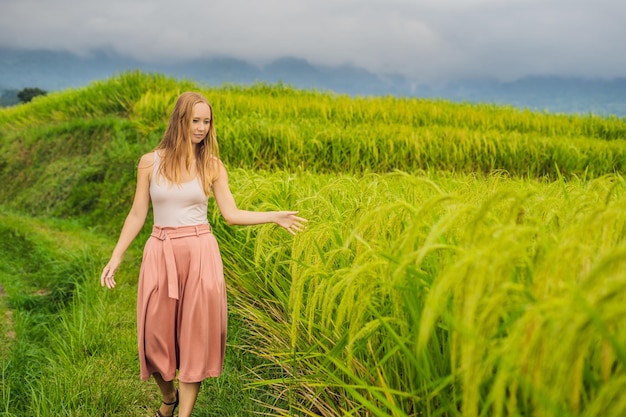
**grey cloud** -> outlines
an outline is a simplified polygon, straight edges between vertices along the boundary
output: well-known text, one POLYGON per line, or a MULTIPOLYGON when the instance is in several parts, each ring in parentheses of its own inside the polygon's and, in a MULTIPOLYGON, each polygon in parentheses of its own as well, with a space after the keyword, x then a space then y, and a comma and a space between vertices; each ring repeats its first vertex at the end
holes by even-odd
POLYGON ((511 79, 531 74, 560 74, 602 77, 626 76, 626 58, 621 43, 626 37, 626 3, 610 0, 439 0, 216 0, 210 2, 150 0, 111 0, 107 2, 90 0, 0 0, 0 45, 30 48, 45 48, 84 53, 96 48, 107 47, 125 55, 148 61, 228 55, 260 63, 285 55, 298 56, 319 64, 336 65, 350 63, 378 72, 401 73, 416 79, 428 80, 483 76, 511 79))

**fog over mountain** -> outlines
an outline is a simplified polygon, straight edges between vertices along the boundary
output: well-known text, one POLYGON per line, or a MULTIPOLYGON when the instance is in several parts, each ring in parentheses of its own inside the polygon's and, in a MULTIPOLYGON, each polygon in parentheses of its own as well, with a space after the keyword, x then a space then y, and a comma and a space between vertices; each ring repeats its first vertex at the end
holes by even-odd
POLYGON ((51 91, 82 87, 93 81, 108 78, 124 71, 137 70, 160 73, 177 78, 193 79, 201 84, 217 86, 227 83, 248 85, 257 82, 275 83, 280 82, 299 88, 322 90, 354 96, 389 95, 404 97, 439 98, 450 100, 499 104, 559 113, 592 113, 606 115, 626 116, 626 78, 607 79, 559 76, 554 74, 529 76, 511 81, 501 81, 489 78, 461 79, 440 84, 427 84, 398 73, 378 74, 353 65, 329 66, 315 65, 299 57, 285 57, 273 60, 261 66, 241 59, 225 56, 202 59, 189 59, 166 63, 145 62, 128 58, 107 50, 97 50, 85 55, 43 50, 0 48, 0 93, 6 97, 25 87, 36 87, 51 91))

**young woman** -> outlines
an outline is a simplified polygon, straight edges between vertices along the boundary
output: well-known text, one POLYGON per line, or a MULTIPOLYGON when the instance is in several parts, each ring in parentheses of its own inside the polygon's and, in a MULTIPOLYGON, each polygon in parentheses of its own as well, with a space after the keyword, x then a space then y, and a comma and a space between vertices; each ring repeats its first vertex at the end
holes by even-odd
POLYGON ((194 92, 186 92, 179 96, 164 135, 156 150, 142 156, 138 165, 137 182, 134 200, 110 259, 101 274, 101 284, 111 289, 115 287, 115 274, 124 253, 143 227, 151 202, 153 208, 154 222, 152 233, 145 246, 138 284, 137 321, 141 380, 154 378, 162 394, 163 402, 156 417, 170 417, 179 405, 179 416, 186 417, 191 415, 203 379, 220 376, 223 367, 227 322, 226 295, 221 257, 207 217, 207 203, 211 192, 224 219, 230 225, 248 225, 275 223, 293 234, 303 230, 305 219, 298 217, 296 211, 255 212, 238 209, 229 187, 227 171, 219 158, 212 107, 204 96, 194 92), (178 390, 174 382, 178 370, 178 390))

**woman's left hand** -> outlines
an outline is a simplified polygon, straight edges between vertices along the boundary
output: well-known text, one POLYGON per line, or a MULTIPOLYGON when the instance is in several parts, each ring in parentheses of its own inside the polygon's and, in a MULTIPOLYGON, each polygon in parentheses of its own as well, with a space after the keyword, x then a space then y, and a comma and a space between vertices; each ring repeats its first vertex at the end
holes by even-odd
POLYGON ((298 211, 280 211, 276 213, 274 222, 285 229, 293 235, 306 229, 304 224, 308 221, 301 217, 297 216, 298 211))

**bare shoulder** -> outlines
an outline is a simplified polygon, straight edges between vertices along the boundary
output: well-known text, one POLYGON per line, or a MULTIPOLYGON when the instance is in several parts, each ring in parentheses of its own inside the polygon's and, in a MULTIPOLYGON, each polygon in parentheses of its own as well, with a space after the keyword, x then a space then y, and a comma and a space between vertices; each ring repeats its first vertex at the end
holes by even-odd
POLYGON ((140 170, 141 170, 153 167, 155 162, 155 157, 154 152, 150 152, 143 155, 141 157, 139 161, 137 166, 139 171, 140 170))
POLYGON ((226 174, 226 168, 223 162, 217 157, 211 157, 210 162, 211 166, 211 170, 215 175, 215 179, 219 179, 219 177, 226 174))
POLYGON ((211 156, 209 159, 210 163, 220 165, 218 166, 222 166, 224 165, 220 158, 215 156, 211 156))

